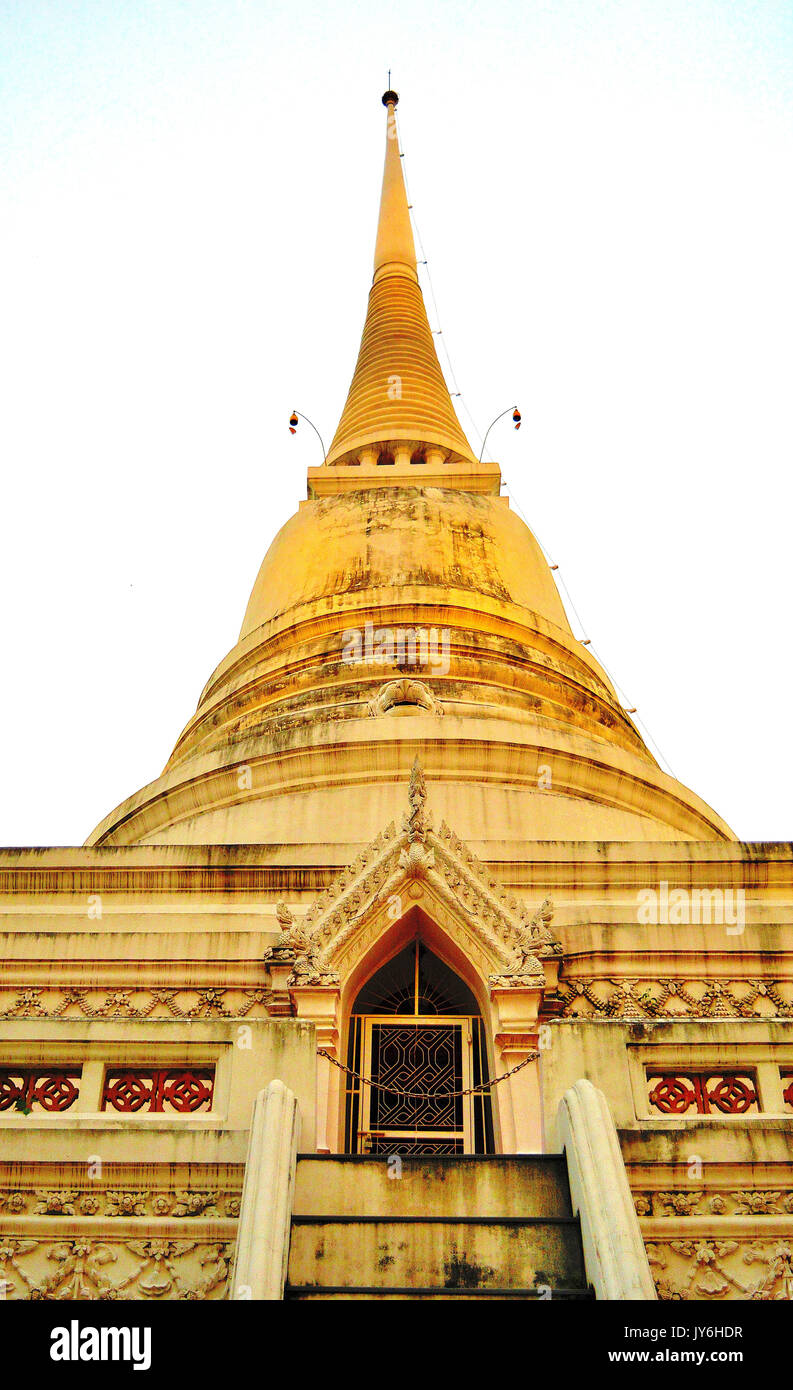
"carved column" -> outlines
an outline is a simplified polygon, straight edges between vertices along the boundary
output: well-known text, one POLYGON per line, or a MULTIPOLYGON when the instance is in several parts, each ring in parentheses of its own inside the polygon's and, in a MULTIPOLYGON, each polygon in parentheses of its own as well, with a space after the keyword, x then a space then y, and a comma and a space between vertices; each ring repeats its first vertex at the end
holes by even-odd
POLYGON ((499 1115, 501 1119, 503 1152, 534 1153, 543 1151, 542 1113, 539 1071, 538 1030, 538 1015, 544 988, 544 978, 531 976, 524 984, 506 985, 492 983, 491 996, 496 1074, 503 1077, 519 1064, 528 1061, 527 1065, 497 1087, 499 1115))
POLYGON ((272 1017, 287 1017, 292 1015, 293 1007, 289 989, 289 980, 294 968, 294 952, 282 951, 280 954, 273 950, 268 959, 270 991, 267 1004, 268 1014, 272 1017))
MULTIPOLYGON (((340 993, 339 984, 329 985, 291 985, 289 990, 296 1016, 315 1024, 317 1049, 338 1060, 340 993)), ((338 1152, 339 1108, 342 1092, 340 1071, 325 1058, 317 1056, 316 1144, 317 1152, 331 1153, 338 1152)))

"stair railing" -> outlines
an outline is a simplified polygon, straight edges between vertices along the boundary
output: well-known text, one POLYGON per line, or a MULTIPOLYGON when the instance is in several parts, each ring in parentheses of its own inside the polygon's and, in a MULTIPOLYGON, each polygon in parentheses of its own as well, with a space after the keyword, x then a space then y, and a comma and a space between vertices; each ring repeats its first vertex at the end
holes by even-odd
POLYGON ((231 1295, 233 1299, 283 1300, 289 1252, 296 1160, 300 1131, 300 1113, 296 1096, 278 1079, 257 1094, 250 1133, 239 1220, 236 1252, 231 1282, 231 1295))
POLYGON ((588 1080, 581 1079, 565 1092, 559 1104, 558 1127, 566 1157, 573 1209, 580 1219, 587 1277, 598 1300, 653 1300, 657 1297, 614 1123, 605 1095, 588 1080))

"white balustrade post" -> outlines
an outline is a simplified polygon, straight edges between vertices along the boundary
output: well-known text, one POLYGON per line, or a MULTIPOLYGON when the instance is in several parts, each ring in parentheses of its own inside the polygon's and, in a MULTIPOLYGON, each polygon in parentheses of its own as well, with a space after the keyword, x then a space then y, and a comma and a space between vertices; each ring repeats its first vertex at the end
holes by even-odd
POLYGON ((573 1209, 580 1217, 586 1272, 598 1300, 653 1300, 657 1297, 614 1123, 605 1095, 588 1080, 581 1079, 565 1092, 559 1104, 558 1128, 566 1155, 573 1209))
POLYGON ((236 1253, 231 1283, 231 1295, 234 1299, 279 1300, 283 1298, 289 1250, 296 1159, 300 1130, 300 1114, 296 1096, 280 1080, 274 1080, 257 1095, 252 1119, 239 1220, 236 1253))

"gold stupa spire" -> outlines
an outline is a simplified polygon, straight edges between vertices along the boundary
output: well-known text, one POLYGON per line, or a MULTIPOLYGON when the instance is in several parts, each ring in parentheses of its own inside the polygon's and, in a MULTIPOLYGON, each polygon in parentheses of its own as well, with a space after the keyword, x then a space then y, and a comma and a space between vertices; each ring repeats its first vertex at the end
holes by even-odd
POLYGON ((383 101, 387 108, 386 149, 384 170, 374 262, 374 281, 389 275, 403 275, 418 283, 416 255, 400 155, 395 112, 397 94, 390 91, 384 94, 383 101))
POLYGON ((373 281, 357 364, 342 416, 326 459, 326 465, 400 461, 475 462, 476 458, 460 426, 438 360, 417 275, 415 251, 396 128, 395 109, 399 97, 390 90, 382 96, 387 113, 385 164, 375 253, 373 281))

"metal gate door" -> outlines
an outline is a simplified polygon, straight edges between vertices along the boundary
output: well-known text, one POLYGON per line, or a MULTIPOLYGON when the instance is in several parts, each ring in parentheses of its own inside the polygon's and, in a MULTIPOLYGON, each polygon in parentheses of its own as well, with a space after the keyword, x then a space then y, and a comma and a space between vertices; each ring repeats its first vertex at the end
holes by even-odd
POLYGON ((362 1018, 361 1073, 375 1084, 360 1086, 358 1153, 403 1154, 460 1154, 472 1151, 472 1097, 458 1094, 471 1086, 471 1021, 468 1017, 420 1018, 371 1016, 362 1018))

